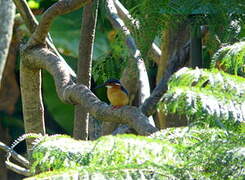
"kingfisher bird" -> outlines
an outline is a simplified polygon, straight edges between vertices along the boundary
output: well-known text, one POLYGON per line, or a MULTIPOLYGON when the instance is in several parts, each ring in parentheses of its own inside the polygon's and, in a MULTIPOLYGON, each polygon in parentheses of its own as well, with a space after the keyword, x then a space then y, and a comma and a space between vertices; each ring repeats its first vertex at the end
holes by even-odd
POLYGON ((128 91, 123 86, 119 80, 115 79, 109 79, 109 80, 102 84, 96 87, 96 89, 98 88, 105 87, 103 86, 107 87, 107 96, 110 102, 113 107, 114 108, 118 108, 122 106, 127 105, 129 102, 128 91))

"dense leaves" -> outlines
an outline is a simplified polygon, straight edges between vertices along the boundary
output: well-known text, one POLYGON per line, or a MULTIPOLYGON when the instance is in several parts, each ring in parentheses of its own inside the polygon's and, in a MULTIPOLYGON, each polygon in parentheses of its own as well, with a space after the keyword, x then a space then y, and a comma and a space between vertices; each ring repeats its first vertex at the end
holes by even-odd
MULTIPOLYGON (((42 172, 55 169, 54 174, 62 170, 64 174, 77 175, 82 179, 95 176, 103 177, 105 179, 123 179, 127 178, 138 179, 162 179, 166 178, 175 179, 203 179, 208 178, 227 179, 244 179, 244 168, 245 159, 244 148, 245 136, 218 129, 203 129, 192 127, 194 128, 183 128, 169 129, 158 132, 150 137, 142 137, 130 135, 112 136, 107 136, 99 139, 93 142, 76 141, 66 136, 56 136, 46 137, 38 140, 32 153, 33 163, 32 170, 42 172), (74 171, 67 172, 69 169, 74 171)), ((52 172, 45 176, 52 176, 52 172)), ((45 173, 36 177, 45 175, 45 173)))
POLYGON ((245 77, 245 43, 243 40, 242 42, 238 42, 234 44, 225 46, 218 50, 214 55, 212 61, 212 67, 216 67, 228 73, 243 76, 241 77, 245 77))
POLYGON ((236 128, 243 122, 245 122, 245 85, 245 79, 220 72, 216 70, 211 71, 198 69, 192 70, 187 68, 183 68, 173 75, 170 80, 169 85, 169 89, 165 95, 163 96, 162 101, 158 108, 166 112, 175 113, 182 115, 186 115, 191 122, 207 122, 211 126, 218 126, 224 128, 232 129, 236 128))

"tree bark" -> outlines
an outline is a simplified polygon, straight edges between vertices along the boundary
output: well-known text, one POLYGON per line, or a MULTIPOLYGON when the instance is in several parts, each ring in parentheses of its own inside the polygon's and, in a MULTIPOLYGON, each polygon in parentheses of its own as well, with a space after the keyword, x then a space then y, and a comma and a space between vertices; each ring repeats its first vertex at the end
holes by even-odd
MULTIPOLYGON (((24 63, 26 62, 22 57, 20 65, 20 84, 21 90, 22 104, 24 121, 25 133, 40 133, 44 135, 46 133, 44 121, 44 110, 42 98, 41 87, 41 70, 39 69, 34 69, 27 67, 29 66, 24 63)), ((28 153, 32 146, 31 144, 32 142, 31 140, 27 140, 27 147, 28 153)))
POLYGON ((5 66, 9 48, 12 36, 14 21, 15 11, 15 7, 12 1, 13 0, 0 0, 0 20, 1 24, 0 29, 0 89, 1 87, 1 82, 5 66))
MULTIPOLYGON (((93 49, 95 34, 97 18, 98 10, 99 0, 95 0, 94 2, 89 4, 84 7, 83 11, 81 32, 81 36, 79 48, 79 56, 77 66, 77 83, 79 84, 83 84, 90 88, 91 84, 91 77, 92 61, 93 49)), ((73 133, 74 138, 79 139, 87 140, 88 139, 89 129, 88 130, 89 122, 89 113, 85 111, 83 107, 80 105, 76 105, 75 108, 74 126, 73 133)))

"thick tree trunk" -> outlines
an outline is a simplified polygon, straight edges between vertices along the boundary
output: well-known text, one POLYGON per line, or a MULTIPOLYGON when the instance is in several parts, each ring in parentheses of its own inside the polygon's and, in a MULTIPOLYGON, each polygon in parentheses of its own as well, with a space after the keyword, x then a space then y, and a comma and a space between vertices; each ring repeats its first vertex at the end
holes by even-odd
MULTIPOLYGON (((92 62, 93 48, 95 35, 96 23, 97 22, 98 6, 99 0, 95 0, 94 2, 89 4, 85 6, 83 10, 83 14, 81 32, 81 36, 79 48, 79 55, 77 67, 77 83, 79 84, 83 84, 90 88, 91 84, 91 76, 92 62)), ((89 132, 88 134, 89 128, 88 130, 89 122, 89 113, 86 111, 84 109, 81 105, 76 105, 75 108, 75 112, 74 125, 73 134, 74 138, 79 139, 87 140, 89 132)))

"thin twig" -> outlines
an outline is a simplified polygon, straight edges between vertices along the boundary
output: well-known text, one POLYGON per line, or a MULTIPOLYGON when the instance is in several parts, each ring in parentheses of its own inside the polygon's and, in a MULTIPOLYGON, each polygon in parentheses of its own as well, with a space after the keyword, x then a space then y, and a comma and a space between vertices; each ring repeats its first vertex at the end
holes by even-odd
POLYGON ((33 14, 26 1, 27 0, 13 0, 17 8, 27 27, 31 33, 33 33, 38 24, 38 22, 33 14))

